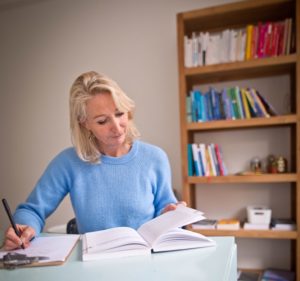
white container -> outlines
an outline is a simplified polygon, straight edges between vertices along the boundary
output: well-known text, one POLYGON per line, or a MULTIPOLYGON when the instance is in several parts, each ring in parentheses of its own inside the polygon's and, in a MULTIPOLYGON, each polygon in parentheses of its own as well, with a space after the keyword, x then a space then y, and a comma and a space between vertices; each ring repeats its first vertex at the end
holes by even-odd
POLYGON ((264 206, 248 206, 247 208, 247 212, 248 222, 254 224, 270 224, 271 220, 271 215, 272 211, 266 207, 264 206))

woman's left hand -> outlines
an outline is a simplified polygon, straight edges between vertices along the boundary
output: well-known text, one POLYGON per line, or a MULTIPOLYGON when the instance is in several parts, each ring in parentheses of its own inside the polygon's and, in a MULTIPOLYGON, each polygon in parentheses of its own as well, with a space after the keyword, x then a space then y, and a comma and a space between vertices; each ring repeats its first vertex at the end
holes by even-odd
POLYGON ((169 204, 163 209, 162 214, 167 212, 170 211, 174 210, 176 209, 178 205, 182 205, 187 206, 186 202, 184 201, 180 201, 176 203, 169 204))

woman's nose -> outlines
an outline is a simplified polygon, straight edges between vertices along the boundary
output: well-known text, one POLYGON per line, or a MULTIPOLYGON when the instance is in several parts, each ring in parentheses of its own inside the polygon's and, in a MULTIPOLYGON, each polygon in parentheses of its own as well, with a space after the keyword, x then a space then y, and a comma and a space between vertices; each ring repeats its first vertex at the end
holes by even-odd
POLYGON ((121 123, 119 119, 115 118, 113 118, 112 123, 111 129, 115 132, 120 132, 121 130, 121 123))

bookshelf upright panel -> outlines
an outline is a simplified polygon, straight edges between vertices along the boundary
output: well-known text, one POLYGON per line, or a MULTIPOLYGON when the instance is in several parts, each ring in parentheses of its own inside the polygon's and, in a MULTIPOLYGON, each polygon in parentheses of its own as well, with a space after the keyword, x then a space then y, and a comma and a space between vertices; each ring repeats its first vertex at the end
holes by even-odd
POLYGON ((194 230, 210 236, 222 236, 231 235, 238 238, 259 239, 287 240, 291 242, 290 252, 291 256, 291 262, 290 269, 296 271, 296 280, 300 280, 300 173, 300 42, 300 0, 262 0, 260 1, 245 1, 180 13, 177 16, 178 56, 179 78, 180 123, 183 199, 192 207, 197 208, 196 190, 201 189, 201 184, 216 184, 220 185, 233 184, 242 184, 253 185, 263 183, 284 183, 290 186, 291 193, 290 200, 291 218, 296 221, 297 229, 290 231, 275 232, 271 230, 258 231, 241 229, 237 231, 217 230, 194 230), (231 174, 224 176, 189 176, 188 155, 187 145, 194 142, 197 134, 208 134, 221 131, 227 134, 237 130, 257 130, 261 128, 265 129, 272 128, 288 128, 290 135, 282 137, 290 140, 289 151, 291 156, 290 163, 290 170, 285 174, 242 175, 231 174), (289 113, 275 116, 245 119, 228 120, 214 120, 202 122, 187 122, 187 97, 195 86, 207 84, 213 85, 218 83, 251 79, 270 78, 274 79, 279 75, 287 75, 290 80, 290 106, 289 113), (194 33, 207 32, 219 32, 226 29, 237 29, 263 22, 276 22, 283 21, 287 18, 292 18, 292 31, 290 52, 283 54, 257 58, 246 59, 237 61, 197 65, 190 67, 185 67, 185 36, 191 38, 194 33))

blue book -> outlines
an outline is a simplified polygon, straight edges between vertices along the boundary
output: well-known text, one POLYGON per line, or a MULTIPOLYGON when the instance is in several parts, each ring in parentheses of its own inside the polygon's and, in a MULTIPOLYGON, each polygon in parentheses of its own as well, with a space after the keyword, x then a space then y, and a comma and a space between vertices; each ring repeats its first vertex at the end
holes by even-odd
POLYGON ((204 156, 202 154, 200 148, 198 151, 200 166, 200 174, 201 176, 205 176, 204 160, 203 158, 204 156))
POLYGON ((240 91, 238 86, 237 86, 235 87, 234 88, 234 92, 236 99, 237 103, 237 107, 239 114, 240 118, 243 119, 245 118, 245 115, 243 105, 242 103, 240 91))
POLYGON ((196 120, 197 122, 201 122, 202 120, 202 116, 201 109, 202 111, 201 104, 201 95, 202 95, 200 91, 198 90, 194 90, 195 104, 196 116, 196 120))
POLYGON ((208 121, 207 120, 207 113, 206 106, 205 97, 202 93, 200 97, 201 114, 201 120, 204 122, 208 121))
POLYGON ((194 168, 195 174, 196 176, 200 176, 200 166, 198 150, 198 145, 194 143, 190 146, 192 146, 192 150, 193 158, 194 168))
POLYGON ((205 92, 204 98, 205 96, 206 113, 207 121, 209 121, 213 120, 212 103, 211 97, 211 93, 209 90, 206 94, 205 92))
POLYGON ((255 90, 251 88, 249 91, 252 98, 254 102, 254 104, 256 111, 256 116, 259 117, 265 117, 265 115, 261 108, 260 107, 257 100, 256 96, 254 92, 255 90))
POLYGON ((222 91, 222 97, 223 105, 224 109, 225 119, 232 119, 232 114, 231 103, 229 98, 227 94, 227 90, 225 87, 222 91))
POLYGON ((192 145, 190 144, 189 143, 187 148, 188 164, 188 176, 192 176, 194 175, 194 171, 193 158, 192 145))

